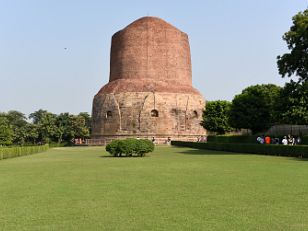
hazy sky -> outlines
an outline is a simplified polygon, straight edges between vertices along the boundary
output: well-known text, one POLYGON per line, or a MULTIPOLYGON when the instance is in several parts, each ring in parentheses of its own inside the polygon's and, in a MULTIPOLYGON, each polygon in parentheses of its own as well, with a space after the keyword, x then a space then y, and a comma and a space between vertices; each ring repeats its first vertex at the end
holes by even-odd
POLYGON ((221 99, 230 100, 243 89, 249 85, 267 83, 282 85, 289 79, 282 79, 278 74, 276 63, 276 56, 287 51, 286 45, 281 36, 289 29, 292 23, 291 19, 297 12, 302 11, 308 6, 307 0, 225 0, 181 1, 153 0, 149 1, 125 0, 110 1, 88 0, 81 1, 73 0, 0 0, 0 111, 18 110, 28 114, 41 108, 56 113, 65 112, 78 113, 82 111, 91 112, 92 102, 93 97, 103 85, 108 82, 109 74, 109 61, 111 36, 116 32, 135 20, 143 16, 157 16, 172 24, 189 35, 192 59, 193 81, 194 86, 200 91, 207 100, 214 100, 221 99))

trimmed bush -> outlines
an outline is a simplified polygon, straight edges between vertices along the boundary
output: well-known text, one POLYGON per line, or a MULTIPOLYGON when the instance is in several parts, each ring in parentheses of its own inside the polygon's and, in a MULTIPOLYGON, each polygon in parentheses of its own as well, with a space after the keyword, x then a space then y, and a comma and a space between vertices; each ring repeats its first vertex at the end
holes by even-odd
POLYGON ((154 147, 155 147, 152 141, 144 139, 145 140, 136 140, 137 142, 135 144, 135 151, 137 154, 138 155, 142 157, 145 156, 146 153, 149 153, 154 151, 154 147))
POLYGON ((303 136, 301 144, 308 145, 308 136, 303 136))
POLYGON ((147 153, 154 151, 154 145, 150 140, 140 139, 141 140, 136 139, 128 138, 130 139, 120 140, 114 140, 106 146, 106 151, 110 153, 111 155, 115 157, 119 157, 123 155, 128 156, 138 156, 143 157, 147 153))
POLYGON ((257 142, 256 140, 257 136, 208 136, 207 141, 213 143, 247 143, 256 144, 257 142))
POLYGON ((308 145, 294 145, 296 146, 281 145, 269 144, 271 145, 251 144, 228 143, 202 143, 188 142, 176 141, 172 141, 171 144, 175 146, 189 147, 194 148, 201 149, 205 149, 230 152, 243 153, 259 154, 266 155, 285 156, 294 157, 301 157, 308 158, 308 145))
POLYGON ((45 151, 49 149, 49 145, 47 143, 46 145, 34 146, 30 146, 12 147, 0 147, 0 160, 3 159, 5 159, 17 157, 21 156, 28 155, 45 151))

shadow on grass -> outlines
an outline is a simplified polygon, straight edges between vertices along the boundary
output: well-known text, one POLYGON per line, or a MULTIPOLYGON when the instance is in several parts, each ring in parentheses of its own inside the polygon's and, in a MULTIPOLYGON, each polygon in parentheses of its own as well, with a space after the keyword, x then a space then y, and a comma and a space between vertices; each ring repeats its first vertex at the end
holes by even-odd
POLYGON ((178 152, 182 154, 197 155, 236 155, 239 153, 228 152, 212 150, 198 149, 190 149, 192 150, 186 150, 180 151, 178 152))
POLYGON ((119 158, 119 159, 126 158, 142 158, 151 157, 147 155, 142 157, 138 156, 113 156, 109 155, 107 156, 99 156, 99 158, 116 158, 114 159, 119 158))
POLYGON ((281 157, 290 158, 297 161, 308 161, 308 158, 294 157, 285 156, 273 155, 260 154, 252 153, 243 153, 229 152, 212 150, 198 149, 192 149, 190 150, 186 150, 180 151, 178 152, 182 154, 197 155, 255 155, 266 156, 277 157, 281 157))
POLYGON ((308 158, 296 157, 298 158, 294 157, 291 159, 299 161, 308 161, 308 158))

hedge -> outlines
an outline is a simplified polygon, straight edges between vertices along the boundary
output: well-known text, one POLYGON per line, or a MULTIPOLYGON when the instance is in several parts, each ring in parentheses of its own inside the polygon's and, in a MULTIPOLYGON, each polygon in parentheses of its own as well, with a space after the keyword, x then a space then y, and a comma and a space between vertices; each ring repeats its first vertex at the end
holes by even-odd
POLYGON ((176 141, 172 141, 171 144, 175 146, 188 147, 199 149, 205 149, 230 152, 243 153, 259 154, 266 155, 285 156, 296 157, 301 157, 308 158, 308 145, 294 145, 296 146, 281 145, 269 144, 271 145, 262 144, 264 145, 258 144, 250 144, 228 143, 204 143, 190 142, 176 141))
POLYGON ((208 136, 207 139, 208 142, 215 143, 249 143, 254 144, 258 141, 256 141, 257 136, 208 136))
POLYGON ((303 136, 302 140, 302 144, 307 145, 308 145, 308 136, 303 136))
POLYGON ((140 139, 141 140, 137 139, 127 138, 129 139, 121 140, 114 140, 106 146, 106 151, 110 153, 112 156, 119 157, 123 155, 128 156, 138 156, 143 157, 147 153, 154 151, 154 145, 150 140, 140 139))
POLYGON ((5 159, 17 157, 21 156, 28 155, 45 151, 49 148, 49 145, 47 143, 46 145, 34 146, 30 146, 12 147, 0 147, 0 160, 5 159))

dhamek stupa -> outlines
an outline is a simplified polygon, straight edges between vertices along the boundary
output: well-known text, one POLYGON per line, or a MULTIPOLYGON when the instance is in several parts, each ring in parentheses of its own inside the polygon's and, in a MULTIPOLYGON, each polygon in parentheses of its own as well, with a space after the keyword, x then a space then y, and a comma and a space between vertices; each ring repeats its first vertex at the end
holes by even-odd
POLYGON ((168 138, 180 140, 190 140, 206 133, 200 124, 205 103, 203 97, 192 85, 192 76, 190 48, 187 34, 161 19, 154 17, 142 17, 116 33, 112 37, 110 64, 110 74, 109 83, 102 87, 94 98, 92 116, 93 120, 92 129, 92 139, 109 139, 131 137, 149 138, 154 137, 162 140, 168 138))

